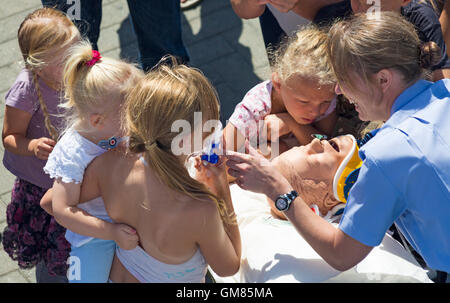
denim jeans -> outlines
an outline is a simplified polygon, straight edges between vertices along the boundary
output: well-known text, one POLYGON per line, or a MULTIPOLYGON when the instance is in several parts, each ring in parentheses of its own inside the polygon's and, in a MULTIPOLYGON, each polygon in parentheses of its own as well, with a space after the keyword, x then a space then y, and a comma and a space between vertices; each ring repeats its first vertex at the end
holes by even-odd
MULTIPOLYGON (((164 55, 169 54, 176 56, 184 63, 189 63, 189 56, 182 40, 180 0, 128 0, 130 15, 134 31, 136 35, 139 49, 141 66, 146 71, 155 65, 164 55)), ((74 20, 75 25, 79 28, 82 34, 89 39, 94 49, 98 49, 97 44, 100 31, 100 26, 102 15, 102 0, 79 0, 81 5, 80 14, 81 20, 74 20)), ((44 6, 55 7, 66 13, 76 0, 40 0, 44 6)))

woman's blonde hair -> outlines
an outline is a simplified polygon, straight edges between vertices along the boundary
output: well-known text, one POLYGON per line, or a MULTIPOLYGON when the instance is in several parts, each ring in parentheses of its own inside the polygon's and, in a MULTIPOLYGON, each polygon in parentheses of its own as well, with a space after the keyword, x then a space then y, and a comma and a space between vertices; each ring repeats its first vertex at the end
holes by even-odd
POLYGON ((331 68, 327 55, 326 43, 328 38, 326 32, 314 26, 310 25, 300 29, 291 37, 287 38, 273 54, 274 61, 273 71, 276 71, 281 81, 285 81, 294 75, 317 81, 320 86, 334 85, 336 80, 331 68))
POLYGON ((187 195, 195 200, 209 199, 215 202, 224 223, 234 222, 234 217, 228 213, 224 201, 208 190, 205 185, 194 179, 190 176, 184 164, 171 150, 172 141, 178 134, 172 131, 172 124, 176 121, 182 120, 188 122, 193 129, 199 125, 194 125, 194 114, 200 112, 204 121, 219 119, 219 105, 216 93, 212 85, 200 71, 183 65, 179 65, 172 59, 171 66, 162 64, 148 73, 136 86, 127 98, 125 114, 125 123, 129 139, 129 150, 133 153, 143 153, 152 171, 157 175, 161 182, 176 192, 187 195))
POLYGON ((143 76, 143 72, 135 66, 127 62, 106 57, 103 57, 93 64, 88 64, 94 57, 92 46, 88 41, 81 41, 69 49, 68 56, 64 70, 65 103, 60 105, 68 111, 67 116, 66 130, 69 128, 74 127, 79 130, 83 127, 81 122, 88 118, 91 113, 97 113, 106 115, 117 110, 117 106, 121 106, 129 92, 143 76))
POLYGON ((19 28, 18 33, 18 40, 20 49, 25 63, 25 67, 32 72, 33 81, 41 108, 44 115, 45 126, 54 140, 58 139, 58 132, 51 122, 49 116, 46 104, 43 99, 39 85, 37 72, 42 68, 46 67, 51 58, 62 49, 80 37, 79 31, 68 17, 60 11, 50 8, 40 8, 31 13, 24 19, 19 28))
POLYGON ((380 12, 380 18, 372 18, 367 14, 360 14, 348 20, 338 22, 332 26, 329 32, 328 54, 335 74, 339 84, 344 85, 353 90, 357 90, 353 80, 355 74, 360 75, 366 84, 370 84, 370 77, 383 69, 393 69, 401 73, 406 83, 411 83, 424 76, 424 69, 429 69, 438 63, 441 57, 440 48, 433 42, 422 44, 413 25, 397 13, 391 12, 380 12))

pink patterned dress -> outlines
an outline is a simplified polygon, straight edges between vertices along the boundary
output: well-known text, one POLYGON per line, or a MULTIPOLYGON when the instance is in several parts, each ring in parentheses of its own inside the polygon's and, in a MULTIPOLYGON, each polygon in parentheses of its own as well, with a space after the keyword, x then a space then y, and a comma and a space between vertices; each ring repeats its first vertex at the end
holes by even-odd
MULTIPOLYGON (((246 138, 254 138, 258 136, 265 117, 270 114, 272 105, 271 100, 272 87, 273 87, 271 80, 268 80, 258 84, 249 91, 247 92, 242 101, 238 104, 229 120, 246 138)), ((326 112, 314 121, 318 121, 326 117, 336 109, 336 98, 334 98, 326 112)))

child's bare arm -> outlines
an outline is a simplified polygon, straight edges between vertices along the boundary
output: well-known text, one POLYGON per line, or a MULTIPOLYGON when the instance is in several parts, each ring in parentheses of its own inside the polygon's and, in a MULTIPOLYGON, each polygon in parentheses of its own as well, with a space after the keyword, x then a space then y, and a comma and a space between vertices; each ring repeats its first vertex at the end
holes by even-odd
POLYGON ((6 105, 3 125, 2 138, 5 149, 16 154, 26 156, 35 156, 40 159, 47 160, 48 156, 56 143, 53 139, 47 138, 30 139, 26 137, 27 131, 32 115, 28 112, 6 105))
POLYGON ((52 189, 49 189, 44 195, 41 199, 40 204, 41 208, 42 208, 49 214, 53 216, 52 203, 52 189))
POLYGON ((138 244, 138 237, 136 231, 127 225, 110 223, 91 215, 87 212, 80 208, 76 207, 80 196, 80 191, 81 185, 73 183, 65 183, 57 179, 53 186, 53 192, 52 205, 54 216, 58 223, 74 232, 85 236, 116 241, 118 245, 124 249, 134 249, 138 244))

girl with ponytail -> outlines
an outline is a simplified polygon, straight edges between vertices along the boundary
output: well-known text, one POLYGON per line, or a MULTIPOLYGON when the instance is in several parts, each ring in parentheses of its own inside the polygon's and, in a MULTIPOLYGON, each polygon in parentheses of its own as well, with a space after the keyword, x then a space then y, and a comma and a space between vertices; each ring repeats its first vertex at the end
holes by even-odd
POLYGON ((224 164, 221 160, 215 165, 204 165, 197 157, 195 177, 192 177, 185 165, 191 153, 202 149, 192 144, 196 137, 205 143, 211 132, 202 132, 210 122, 217 122, 219 118, 219 106, 215 91, 203 74, 195 69, 173 63, 171 67, 161 64, 138 83, 126 100, 124 122, 129 138, 128 149, 111 151, 95 159, 87 170, 82 189, 82 196, 101 196, 112 219, 135 227, 139 235, 140 245, 131 251, 117 247, 110 278, 114 282, 204 282, 208 264, 219 276, 233 275, 239 269, 241 253, 240 233, 236 221, 224 164), (188 131, 181 132, 177 125, 189 125, 188 131), (196 119, 200 112, 203 119, 196 119))
POLYGON ((55 180, 52 190, 41 200, 41 206, 54 216, 58 223, 67 228, 65 237, 71 245, 70 262, 74 261, 79 267, 75 269, 69 268, 68 276, 69 282, 107 282, 116 244, 123 248, 128 249, 136 247, 138 240, 135 230, 123 224, 113 224, 106 212, 102 201, 95 200, 78 206, 80 199, 80 190, 85 169, 93 159, 124 141, 120 125, 122 106, 128 93, 136 84, 143 74, 137 67, 122 61, 104 57, 97 51, 93 50, 89 42, 81 41, 69 49, 64 71, 65 103, 61 105, 66 111, 66 126, 62 136, 55 146, 44 168, 45 172, 55 180))
POLYGON ((47 281, 57 282, 66 281, 65 275, 67 255, 70 247, 61 235, 66 231, 39 206, 40 199, 52 185, 52 180, 42 171, 49 155, 58 139, 63 120, 57 107, 60 102, 62 94, 62 76, 65 54, 68 48, 80 39, 80 34, 69 18, 61 12, 50 8, 43 8, 30 13, 21 24, 18 31, 18 41, 25 65, 5 97, 6 104, 2 136, 5 151, 3 161, 4 166, 17 177, 12 192, 11 201, 7 209, 7 225, 3 234, 3 245, 5 250, 13 260, 17 261, 20 268, 28 269, 37 265, 36 274, 37 283, 47 281), (49 275, 56 276, 50 279, 49 275))

